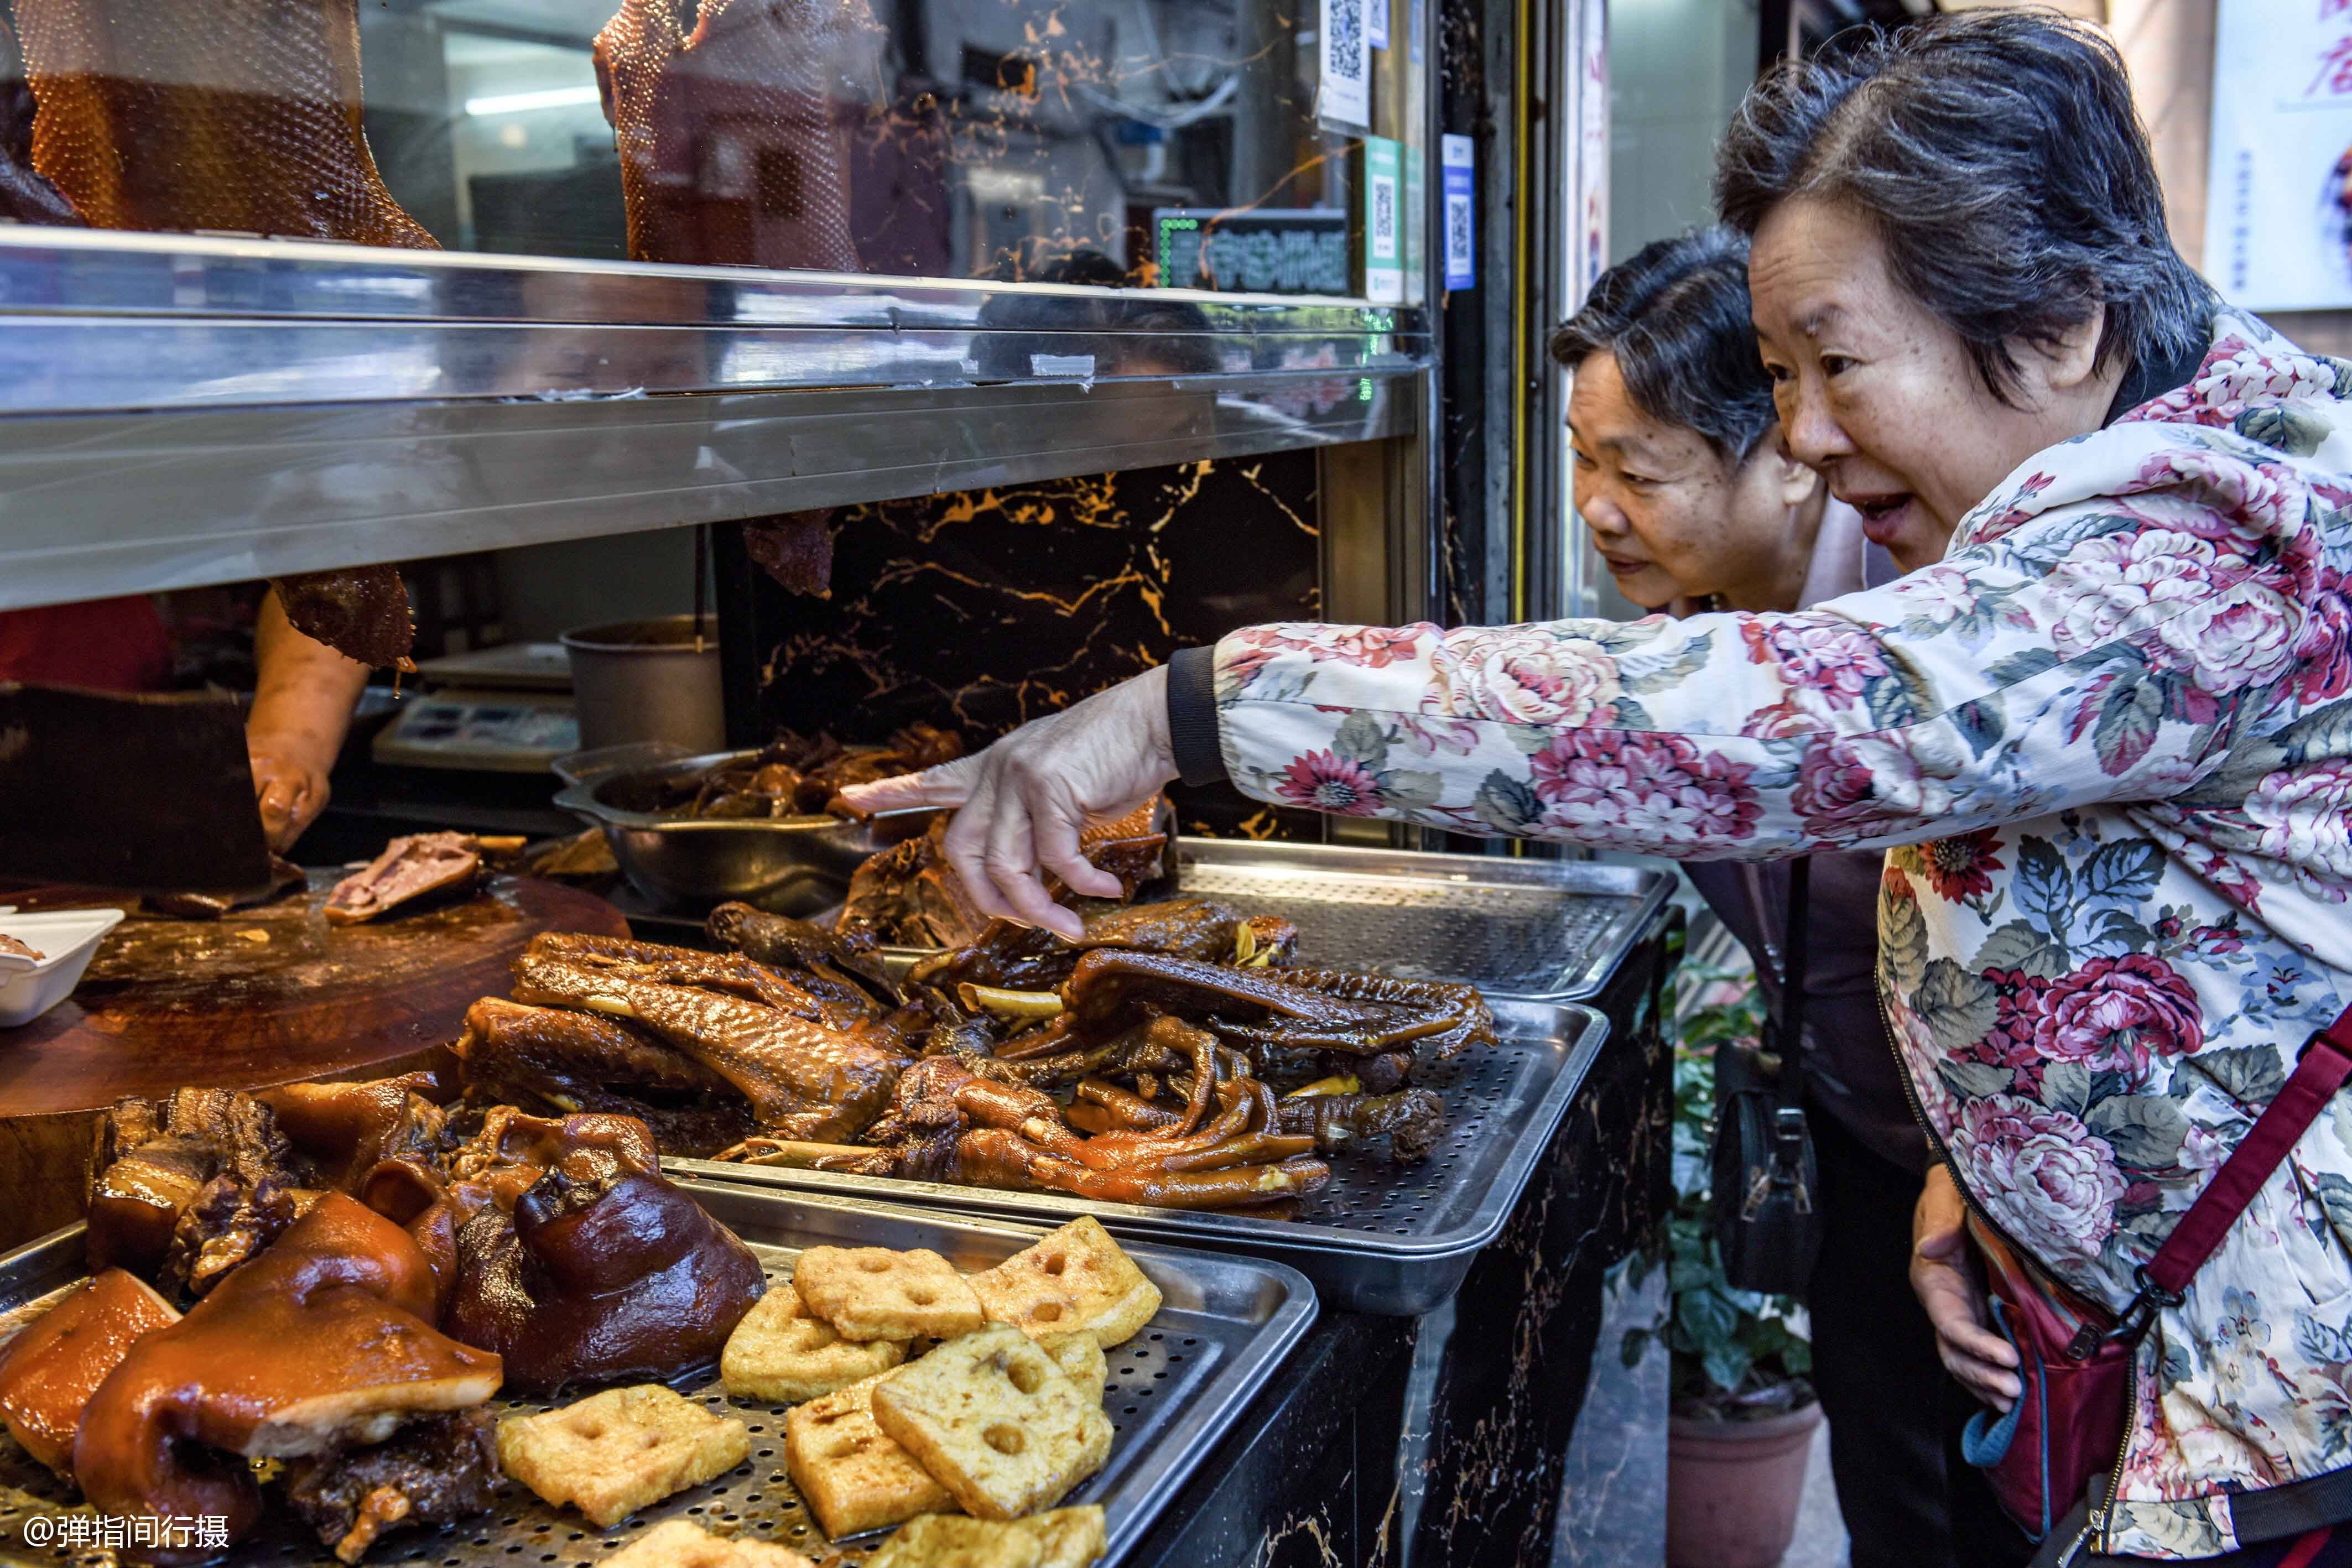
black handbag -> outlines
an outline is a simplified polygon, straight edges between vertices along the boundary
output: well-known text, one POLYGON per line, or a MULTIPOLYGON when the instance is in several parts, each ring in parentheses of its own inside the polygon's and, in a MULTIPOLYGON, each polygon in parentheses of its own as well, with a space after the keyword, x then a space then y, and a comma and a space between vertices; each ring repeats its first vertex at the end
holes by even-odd
POLYGON ((1815 1155, 1803 1102, 1807 918, 1809 860, 1793 860, 1782 939, 1779 1017, 1768 1020, 1759 1044, 1720 1044, 1715 1054, 1716 1134, 1711 1161, 1715 1230, 1726 1279, 1735 1288, 1780 1294, 1803 1293, 1823 1239, 1815 1155))

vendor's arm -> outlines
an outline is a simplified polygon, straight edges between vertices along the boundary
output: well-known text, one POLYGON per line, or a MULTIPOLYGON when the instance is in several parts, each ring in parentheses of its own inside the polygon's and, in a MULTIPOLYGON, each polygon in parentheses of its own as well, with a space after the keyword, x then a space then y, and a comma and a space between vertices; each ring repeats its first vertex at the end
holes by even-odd
POLYGON ((1075 920, 1049 918, 1022 860, 1041 861, 1082 893, 1100 884, 1075 873, 1075 819, 1115 805, 1087 795, 1090 779, 1117 779, 1121 801, 1165 779, 1223 768, 1244 792, 1276 804, 1696 859, 1747 858, 1921 841, 2106 800, 2198 802, 2243 713, 2294 676, 2312 561, 2299 545, 2305 500, 2293 471, 2263 470, 2176 427, 2142 427, 2126 439, 2146 444, 2135 495, 2061 501, 2051 476, 2030 472, 1985 509, 1966 549, 1899 582, 1796 612, 1460 629, 1278 625, 1245 629, 1171 667, 1161 710, 1132 683, 1002 741, 945 778, 876 785, 857 797, 865 807, 974 800, 949 835, 950 857, 983 907, 1071 930, 1075 920))
POLYGON ((329 776, 347 730, 354 705, 367 679, 368 668, 296 630, 288 620, 273 589, 263 600, 256 627, 257 692, 247 718, 247 743, 257 800, 271 849, 288 849, 325 807, 329 799, 329 776))

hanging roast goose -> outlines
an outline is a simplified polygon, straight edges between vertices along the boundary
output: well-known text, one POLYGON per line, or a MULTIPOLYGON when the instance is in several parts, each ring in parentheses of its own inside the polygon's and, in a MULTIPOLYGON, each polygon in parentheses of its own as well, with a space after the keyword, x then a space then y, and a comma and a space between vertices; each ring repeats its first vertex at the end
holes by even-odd
POLYGON ((596 39, 595 62, 606 115, 616 130, 632 258, 653 261, 856 271, 860 266, 850 225, 850 131, 836 107, 848 99, 844 77, 861 36, 876 27, 865 0, 626 0, 596 39))
MULTIPOLYGON (((210 0, 201 5, 140 0, 16 0, 17 23, 35 107, 30 140, 32 170, 93 226, 147 231, 222 230, 409 248, 437 248, 435 239, 397 204, 382 181, 363 134, 357 0, 210 0)), ((376 666, 402 663, 412 643, 410 604, 397 571, 381 567, 278 581, 280 598, 295 625, 351 657, 376 666)))

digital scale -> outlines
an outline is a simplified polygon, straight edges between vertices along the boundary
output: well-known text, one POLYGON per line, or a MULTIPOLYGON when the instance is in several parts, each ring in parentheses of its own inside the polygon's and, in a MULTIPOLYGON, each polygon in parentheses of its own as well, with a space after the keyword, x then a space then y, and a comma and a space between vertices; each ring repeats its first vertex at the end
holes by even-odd
POLYGON ((378 733, 371 755, 380 764, 459 770, 522 773, 544 772, 552 759, 581 749, 570 663, 562 645, 552 642, 514 643, 425 661, 418 665, 415 676, 424 690, 403 703, 400 716, 378 733))

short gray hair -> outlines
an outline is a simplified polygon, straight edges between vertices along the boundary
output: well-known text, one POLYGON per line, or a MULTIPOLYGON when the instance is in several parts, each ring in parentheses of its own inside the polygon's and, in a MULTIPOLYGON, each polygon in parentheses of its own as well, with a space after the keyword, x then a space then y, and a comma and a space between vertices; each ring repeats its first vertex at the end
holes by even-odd
POLYGON ((2013 341, 2050 348, 2104 306, 2098 366, 2158 366, 2202 352, 2216 296, 2172 246, 2148 141, 2134 110, 2125 63, 2104 34, 2048 11, 1979 11, 1932 17, 1890 34, 1873 27, 1811 59, 1785 61, 1748 92, 1718 151, 1715 196, 1723 220, 1751 236, 1780 202, 1815 197, 1857 208, 1880 233, 1895 280, 1961 337, 1986 387, 2008 402, 2019 384, 2013 341))

